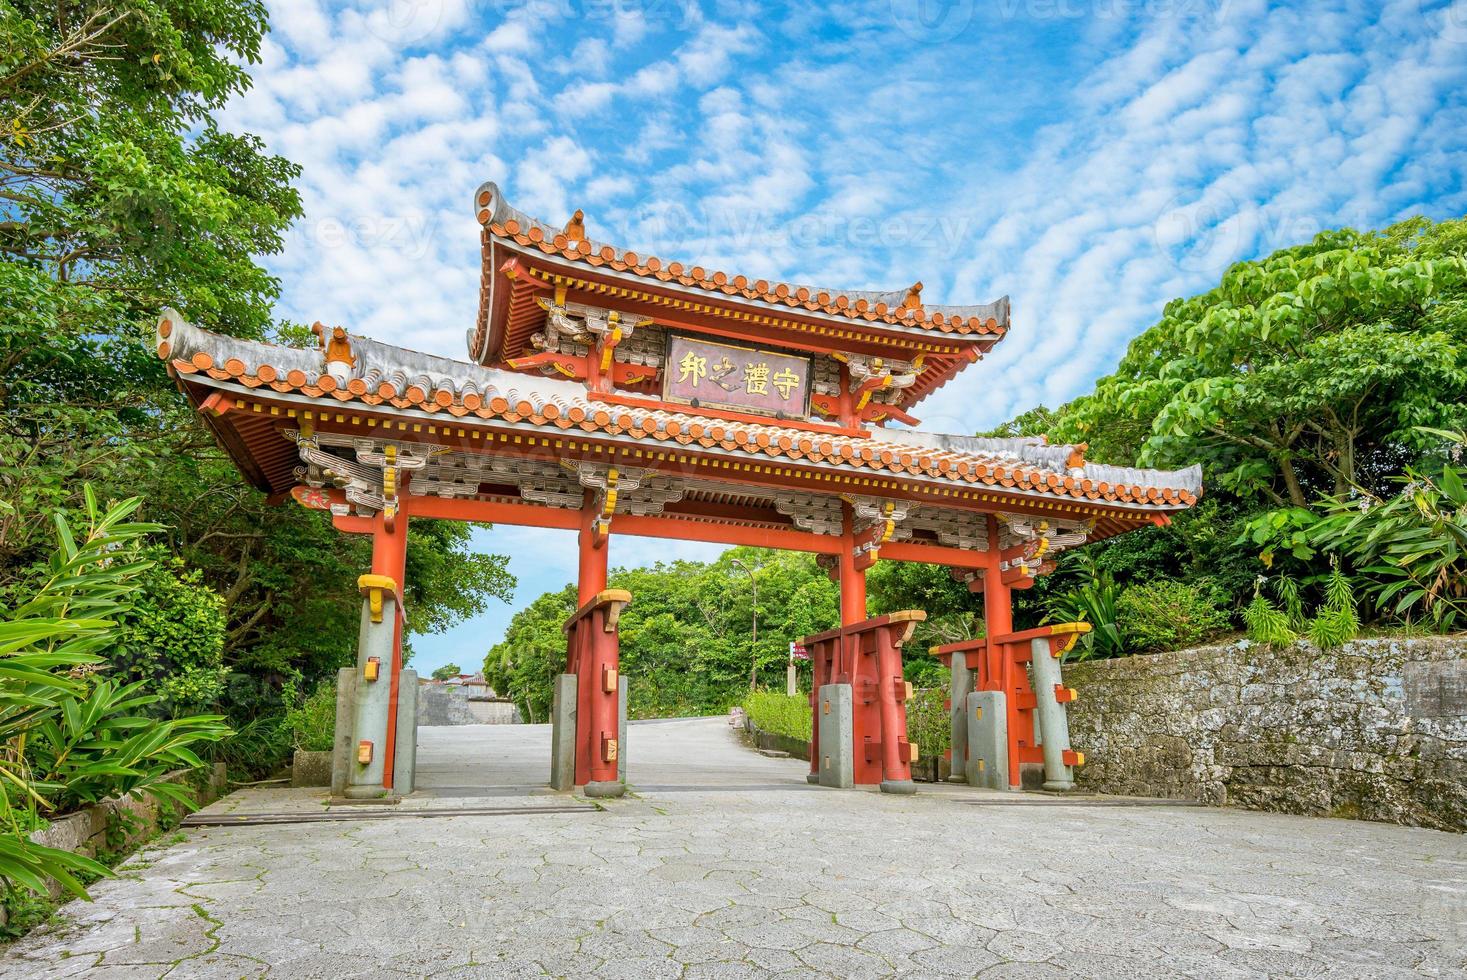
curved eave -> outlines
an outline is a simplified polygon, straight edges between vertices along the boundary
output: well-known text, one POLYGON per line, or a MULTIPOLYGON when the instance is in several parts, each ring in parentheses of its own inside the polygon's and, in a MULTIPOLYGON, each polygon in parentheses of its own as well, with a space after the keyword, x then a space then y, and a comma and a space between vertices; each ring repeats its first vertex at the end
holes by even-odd
MULTIPOLYGON (((879 441, 783 430, 778 427, 717 422, 681 413, 594 405, 591 412, 560 413, 549 400, 539 405, 524 397, 515 405, 500 397, 472 411, 432 400, 402 406, 342 389, 307 391, 279 383, 242 383, 223 370, 176 358, 170 364, 196 406, 208 407, 208 395, 217 391, 232 398, 316 411, 324 417, 347 412, 402 420, 429 430, 426 436, 414 429, 393 437, 431 441, 437 429, 484 428, 510 433, 592 441, 698 455, 722 461, 757 462, 801 472, 827 482, 834 473, 864 484, 888 482, 915 496, 938 494, 946 506, 992 511, 1105 513, 1121 519, 1143 520, 1184 510, 1195 502, 1196 494, 1140 485, 1118 486, 1069 479, 1015 462, 958 463, 940 453, 912 450, 879 441)), ((293 485, 294 458, 286 444, 280 459, 236 455, 238 447, 221 440, 240 464, 258 467, 268 487, 252 479, 261 488, 277 494, 293 485)))

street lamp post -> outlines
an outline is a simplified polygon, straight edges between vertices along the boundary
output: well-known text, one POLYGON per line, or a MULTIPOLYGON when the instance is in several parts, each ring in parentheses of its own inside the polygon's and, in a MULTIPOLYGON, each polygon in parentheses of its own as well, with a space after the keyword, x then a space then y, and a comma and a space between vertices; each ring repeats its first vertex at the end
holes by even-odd
POLYGON ((739 559, 732 559, 730 564, 742 570, 748 574, 751 582, 753 608, 752 609, 752 640, 750 682, 751 691, 755 689, 757 678, 757 581, 751 568, 739 559))

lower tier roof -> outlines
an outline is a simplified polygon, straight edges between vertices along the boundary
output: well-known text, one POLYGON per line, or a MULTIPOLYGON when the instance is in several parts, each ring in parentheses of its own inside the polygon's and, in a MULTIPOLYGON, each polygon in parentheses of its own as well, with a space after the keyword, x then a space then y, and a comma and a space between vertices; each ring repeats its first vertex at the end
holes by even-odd
MULTIPOLYGON (((591 445, 694 472, 769 485, 804 485, 833 494, 855 493, 943 500, 948 506, 993 512, 1003 510, 1095 519, 1094 540, 1191 506, 1202 492, 1200 467, 1167 472, 1085 463, 1081 446, 1050 446, 1037 439, 988 439, 896 429, 843 429, 838 426, 767 420, 730 413, 670 410, 655 399, 589 392, 583 384, 497 370, 343 334, 338 354, 237 339, 196 327, 168 309, 159 320, 155 348, 196 406, 218 393, 249 404, 266 418, 313 418, 370 424, 375 434, 422 442, 451 436, 457 449, 479 446, 483 452, 512 452, 525 443, 572 455, 591 445)), ((245 439, 240 425, 215 423, 215 430, 244 473, 262 490, 278 495, 301 483, 296 446, 279 437, 245 439)))

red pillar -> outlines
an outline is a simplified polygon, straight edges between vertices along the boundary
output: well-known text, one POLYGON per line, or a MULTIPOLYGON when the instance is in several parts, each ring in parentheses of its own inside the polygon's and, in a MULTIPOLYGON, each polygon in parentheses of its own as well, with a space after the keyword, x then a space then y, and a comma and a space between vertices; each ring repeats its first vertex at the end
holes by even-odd
POLYGON ((840 595, 841 607, 841 626, 850 626, 867 620, 866 571, 856 568, 854 550, 853 510, 849 504, 843 504, 843 532, 839 562, 840 595))
MULTIPOLYGON (((984 606, 985 636, 990 637, 1012 633, 1011 590, 1002 582, 1002 573, 999 567, 1000 558, 998 518, 991 515, 987 517, 988 529, 988 563, 984 570, 984 606)), ((992 690, 1003 690, 1003 665, 999 662, 998 649, 990 643, 986 655, 986 666, 983 689, 992 690)))
MULTIPOLYGON (((577 754, 575 782, 579 785, 598 784, 612 785, 618 782, 618 758, 605 758, 605 740, 617 740, 619 733, 619 638, 615 627, 607 628, 605 607, 582 618, 569 637, 571 647, 567 669, 577 674, 577 754)), ((609 544, 606 535, 597 536, 594 527, 598 512, 594 493, 587 491, 583 507, 581 529, 579 533, 578 595, 581 608, 607 589, 609 544)), ((623 748, 618 743, 617 756, 623 748)))
POLYGON ((1010 754, 1009 776, 1010 784, 1016 787, 1021 783, 1021 772, 1017 749, 1019 735, 1016 670, 1020 669, 1008 651, 992 642, 993 637, 1013 633, 1011 589, 1003 583, 1000 567, 1000 538, 998 518, 990 514, 988 518, 988 550, 989 562, 984 571, 984 598, 985 634, 989 639, 986 652, 982 690, 1001 690, 1005 696, 1009 750, 1010 754))
POLYGON ((598 544, 593 528, 598 513, 595 506, 595 494, 588 489, 585 493, 581 517, 581 526, 578 537, 579 553, 578 578, 578 605, 583 605, 606 588, 608 573, 608 541, 603 537, 598 544))
MULTIPOLYGON (((393 789, 397 722, 402 662, 403 607, 402 598, 405 588, 405 565, 409 518, 401 503, 395 518, 389 525, 380 511, 373 519, 373 536, 372 573, 389 577, 397 585, 397 600, 394 604, 395 613, 393 651, 389 677, 389 699, 387 729, 384 741, 383 785, 385 789, 393 789)), ((405 502, 405 495, 399 500, 405 502)))
POLYGON ((883 786, 887 788, 908 786, 912 783, 907 738, 906 688, 900 649, 893 643, 890 631, 884 629, 879 632, 879 643, 876 653, 878 682, 877 689, 880 700, 880 718, 882 773, 883 786))
MULTIPOLYGON (((832 680, 838 683, 850 683, 852 690, 852 734, 854 782, 859 785, 878 784, 882 778, 881 758, 868 758, 867 747, 881 740, 881 709, 879 701, 880 684, 876 650, 867 643, 863 633, 840 637, 838 661, 832 680)), ((865 570, 857 567, 855 557, 854 513, 850 504, 843 503, 843 530, 840 556, 841 626, 846 628, 868 620, 865 570)))

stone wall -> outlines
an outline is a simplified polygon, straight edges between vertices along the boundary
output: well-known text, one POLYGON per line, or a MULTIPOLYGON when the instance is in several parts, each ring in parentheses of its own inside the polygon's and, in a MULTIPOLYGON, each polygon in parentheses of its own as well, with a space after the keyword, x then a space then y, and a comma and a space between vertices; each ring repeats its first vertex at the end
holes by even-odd
MULTIPOLYGON (((124 853, 151 837, 160 827, 160 801, 148 794, 108 800, 50 821, 48 826, 30 833, 30 838, 40 844, 93 857, 105 851, 124 853)), ((165 780, 186 787, 198 807, 202 807, 219 798, 227 788, 226 768, 222 762, 209 768, 207 779, 200 779, 185 771, 172 772, 165 780)), ((48 893, 54 900, 64 892, 60 883, 47 878, 48 893)), ((174 817, 184 816, 182 808, 168 801, 174 817)))
POLYGON ((487 696, 488 688, 476 685, 438 684, 424 683, 418 687, 418 726, 446 726, 488 724, 518 724, 522 721, 517 707, 511 700, 487 696))
POLYGON ((1088 759, 1077 775, 1082 789, 1107 793, 1181 798, 1282 812, 1359 818, 1460 831, 1467 830, 1467 638, 1359 639, 1330 654, 1303 643, 1279 651, 1244 642, 1169 653, 1066 665, 1066 684, 1079 689, 1079 700, 1070 706, 1071 741, 1088 759))

